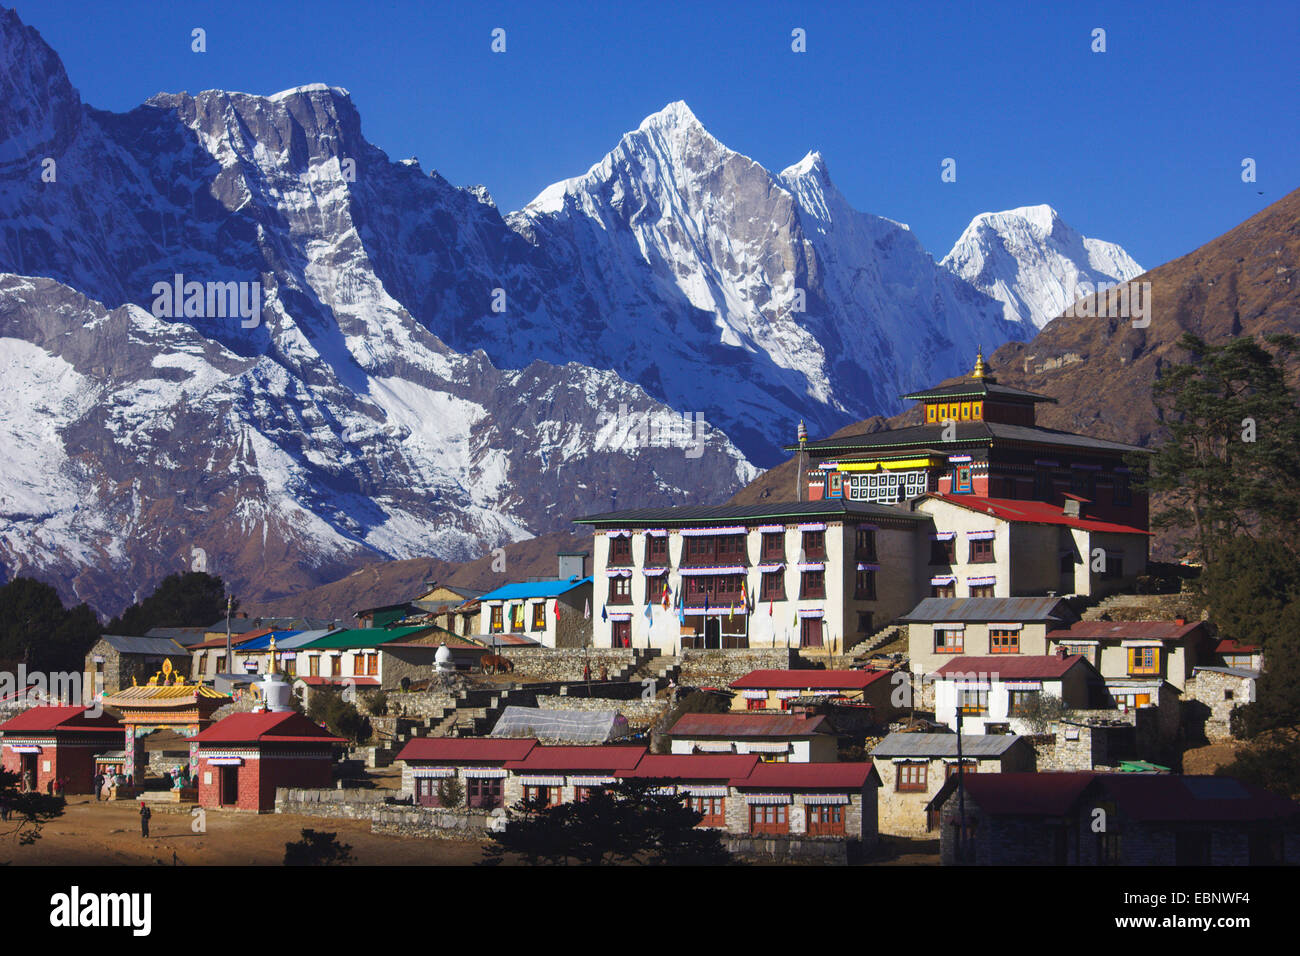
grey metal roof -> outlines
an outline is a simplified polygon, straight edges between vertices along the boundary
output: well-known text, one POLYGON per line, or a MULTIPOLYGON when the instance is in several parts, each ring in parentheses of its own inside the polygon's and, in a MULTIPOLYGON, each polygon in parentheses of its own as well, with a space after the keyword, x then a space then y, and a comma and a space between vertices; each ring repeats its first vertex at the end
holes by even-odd
POLYGON ((983 379, 968 380, 950 385, 915 391, 901 396, 904 400, 923 401, 927 399, 939 399, 960 396, 974 396, 989 395, 1019 399, 1025 399, 1035 402, 1046 402, 1057 403, 1057 399, 1042 394, 1011 386, 1003 385, 983 377, 983 379))
MULTIPOLYGON (((871 752, 871 757, 957 757, 957 735, 949 733, 908 733, 894 732, 884 738, 871 752)), ((962 735, 962 757, 976 758, 1001 756, 1021 739, 1018 735, 1002 734, 962 735)))
POLYGON ((911 612, 899 619, 903 623, 978 622, 1045 622, 1056 621, 1067 623, 1077 620, 1078 616, 1065 599, 1058 597, 1016 597, 1010 598, 924 598, 911 612))
POLYGON ((841 517, 886 518, 909 520, 928 520, 909 511, 892 506, 838 499, 826 499, 816 501, 794 502, 781 502, 759 505, 733 506, 690 506, 635 509, 597 514, 574 519, 574 523, 587 524, 667 525, 725 521, 740 521, 782 518, 841 517))
POLYGON ((159 655, 165 656, 179 653, 188 655, 189 651, 173 639, 166 637, 145 637, 103 634, 100 638, 120 653, 159 655))
POLYGON ((1244 668, 1221 666, 1198 665, 1193 668, 1193 673, 1200 671, 1206 671, 1228 675, 1242 678, 1257 679, 1260 675, 1259 671, 1244 668))

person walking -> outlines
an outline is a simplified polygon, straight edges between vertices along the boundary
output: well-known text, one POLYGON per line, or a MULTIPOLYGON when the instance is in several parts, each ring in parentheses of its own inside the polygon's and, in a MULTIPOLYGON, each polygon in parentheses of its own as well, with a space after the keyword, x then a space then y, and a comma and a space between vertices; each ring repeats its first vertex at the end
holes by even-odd
POLYGON ((97 772, 92 781, 92 791, 98 803, 102 798, 102 792, 104 776, 101 772, 97 772))
POLYGON ((140 808, 139 813, 140 815, 142 838, 149 838, 149 823, 151 815, 151 811, 143 800, 140 803, 140 808))

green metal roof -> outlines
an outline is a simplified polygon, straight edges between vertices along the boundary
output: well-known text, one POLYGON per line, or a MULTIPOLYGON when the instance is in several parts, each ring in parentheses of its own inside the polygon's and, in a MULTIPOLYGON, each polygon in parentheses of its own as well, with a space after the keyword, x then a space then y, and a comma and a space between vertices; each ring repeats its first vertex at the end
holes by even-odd
POLYGON ((383 628, 362 628, 348 629, 335 632, 302 646, 300 650, 369 648, 441 630, 433 625, 383 628))

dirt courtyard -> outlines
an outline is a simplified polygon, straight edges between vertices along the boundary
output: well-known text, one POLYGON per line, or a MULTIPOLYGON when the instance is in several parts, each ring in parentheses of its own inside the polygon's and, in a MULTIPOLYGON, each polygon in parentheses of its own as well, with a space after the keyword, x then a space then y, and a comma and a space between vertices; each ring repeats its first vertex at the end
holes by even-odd
POLYGON ((473 865, 481 859, 483 846, 480 842, 436 839, 412 839, 370 833, 370 821, 207 810, 205 834, 192 833, 190 812, 165 812, 152 802, 151 836, 141 837, 137 801, 97 803, 90 796, 70 796, 65 814, 43 827, 41 838, 29 846, 19 846, 14 836, 0 838, 0 862, 31 866, 52 865, 242 865, 281 866, 286 842, 298 841, 302 828, 338 833, 339 843, 350 844, 357 865, 473 865))

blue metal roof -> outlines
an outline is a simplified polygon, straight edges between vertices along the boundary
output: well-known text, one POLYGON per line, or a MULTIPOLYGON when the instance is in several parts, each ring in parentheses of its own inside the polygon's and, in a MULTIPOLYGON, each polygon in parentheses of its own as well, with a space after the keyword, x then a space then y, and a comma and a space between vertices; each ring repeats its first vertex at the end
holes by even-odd
POLYGON ((271 638, 276 640, 277 648, 283 647, 286 639, 304 632, 300 630, 276 630, 257 638, 239 644, 239 651, 258 650, 268 649, 271 638))
POLYGON ((481 601, 489 601, 530 599, 555 597, 573 589, 592 582, 592 577, 588 576, 580 579, 576 577, 536 582, 524 582, 508 584, 484 594, 478 599, 481 601))

